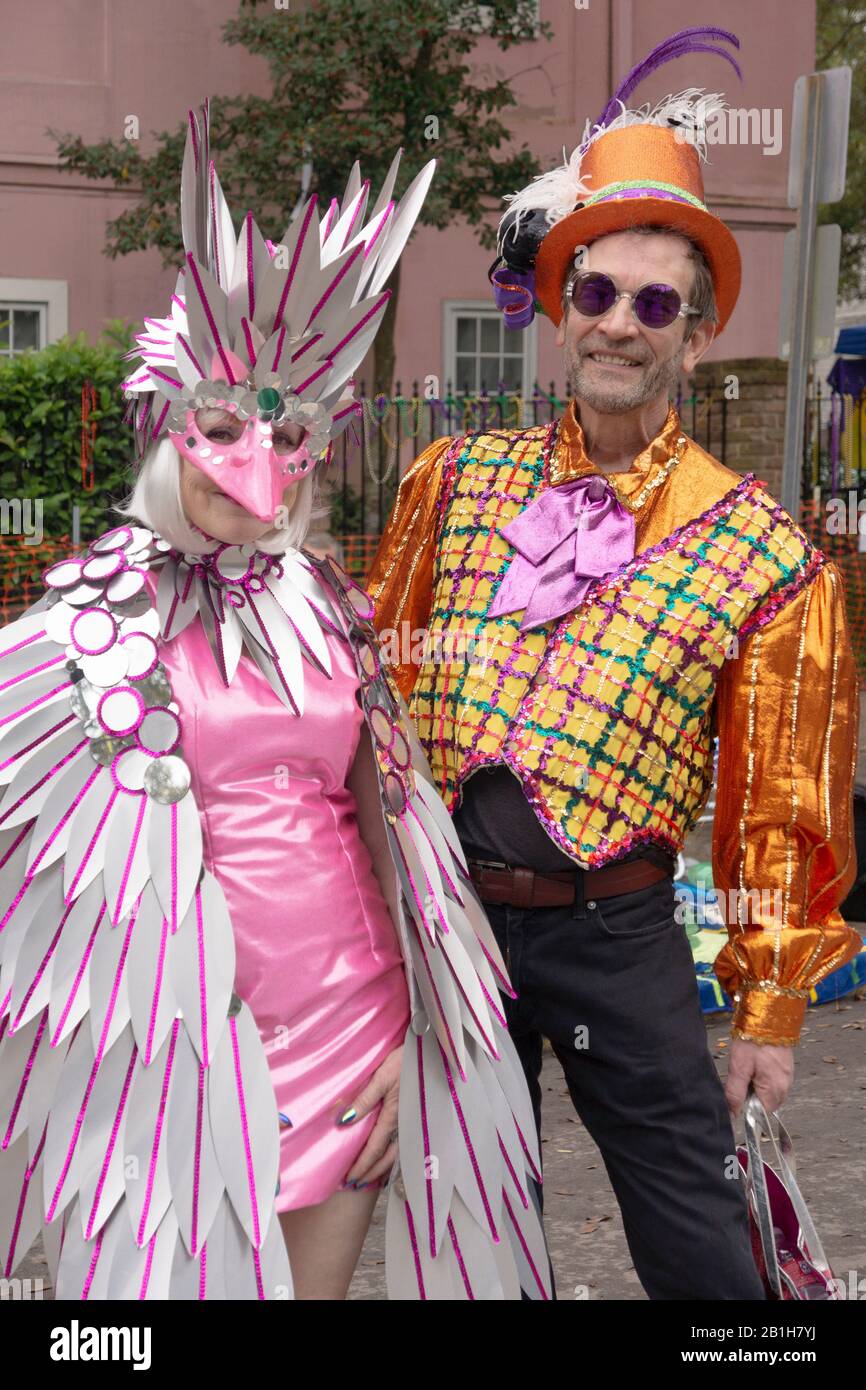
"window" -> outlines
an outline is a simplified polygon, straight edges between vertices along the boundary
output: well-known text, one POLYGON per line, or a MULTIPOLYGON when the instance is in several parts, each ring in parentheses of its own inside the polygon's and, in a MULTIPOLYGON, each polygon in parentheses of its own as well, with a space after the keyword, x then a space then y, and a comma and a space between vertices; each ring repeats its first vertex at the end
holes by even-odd
POLYGON ((492 396, 503 392, 529 397, 533 390, 536 366, 536 322, 523 330, 506 329, 501 313, 489 301, 445 302, 445 377, 455 395, 475 395, 485 391, 492 396))
POLYGON ((47 315, 47 305, 34 303, 27 304, 0 302, 0 358, 8 358, 30 349, 37 349, 45 346, 45 322, 47 315))
POLYGON ((0 276, 0 361, 8 359, 30 349, 39 349, 63 337, 68 332, 68 289, 66 281, 19 279, 0 276))
MULTIPOLYGON (((464 0, 456 5, 455 11, 449 21, 450 27, 481 33, 488 31, 492 26, 496 0, 464 0)), ((531 18, 537 32, 539 21, 540 0, 536 0, 532 8, 531 18)))

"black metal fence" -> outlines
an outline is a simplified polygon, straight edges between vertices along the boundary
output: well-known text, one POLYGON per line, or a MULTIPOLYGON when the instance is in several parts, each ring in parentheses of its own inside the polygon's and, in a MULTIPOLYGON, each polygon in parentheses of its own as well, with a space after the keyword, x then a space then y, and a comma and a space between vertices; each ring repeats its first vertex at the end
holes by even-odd
MULTIPOLYGON (((402 475, 418 455, 435 439, 489 429, 520 429, 552 421, 567 407, 567 397, 552 381, 546 391, 537 382, 527 398, 508 392, 469 394, 454 392, 448 382, 444 397, 420 396, 417 381, 406 396, 399 381, 393 397, 367 397, 361 382, 362 413, 338 440, 330 473, 336 531, 380 535, 402 475)), ((757 380, 743 384, 742 394, 733 398, 720 388, 681 389, 674 400, 687 434, 725 465, 742 472, 744 462, 742 443, 729 451, 734 421, 753 416, 770 422, 778 442, 772 457, 759 447, 755 452, 758 467, 746 453, 745 465, 761 474, 761 462, 766 472, 780 471, 785 397, 783 383, 757 380)), ((851 455, 853 438, 838 429, 838 419, 859 419, 859 407, 848 397, 839 397, 819 384, 809 390, 803 435, 803 499, 814 499, 817 489, 827 494, 847 472, 834 464, 841 448, 851 455), (836 434, 832 424, 833 410, 837 418, 836 434)), ((856 443, 855 487, 866 486, 866 430, 859 430, 856 443)))
POLYGON ((531 396, 525 397, 506 392, 470 394, 454 392, 449 381, 444 397, 420 395, 418 381, 412 383, 411 395, 404 395, 400 380, 392 397, 366 395, 364 382, 360 383, 361 413, 338 439, 330 472, 335 526, 342 532, 357 530, 381 534, 400 479, 410 464, 436 439, 487 430, 518 430, 554 420, 568 404, 552 383, 546 393, 536 382, 531 396))
MULTIPOLYGON (((530 395, 524 397, 505 390, 472 394, 454 391, 449 381, 441 398, 422 394, 416 380, 406 395, 399 380, 393 397, 367 396, 363 381, 360 385, 361 412, 337 441, 329 476, 330 530, 343 535, 380 535, 403 472, 430 443, 439 438, 489 429, 516 430, 550 422, 565 410, 568 396, 551 381, 546 389, 536 382, 530 395)), ((809 389, 803 432, 803 500, 831 496, 851 488, 866 497, 866 399, 840 395, 819 382, 809 389)), ((732 420, 744 412, 769 413, 779 423, 784 407, 784 386, 777 381, 748 381, 741 397, 733 399, 718 387, 679 391, 675 401, 685 429, 705 450, 728 466, 742 470, 741 449, 729 453, 732 420)), ((6 445, 0 449, 7 495, 26 494, 58 447, 68 450, 69 422, 56 414, 42 424, 42 439, 26 461, 6 445)), ((113 497, 123 491, 119 481, 123 469, 115 464, 109 479, 97 465, 93 504, 109 489, 113 497)), ((70 492, 74 501, 80 474, 80 460, 69 459, 70 492)), ((70 418, 81 416, 81 401, 78 395, 66 403, 70 418)), ((768 463, 780 466, 781 442, 778 457, 768 463)))

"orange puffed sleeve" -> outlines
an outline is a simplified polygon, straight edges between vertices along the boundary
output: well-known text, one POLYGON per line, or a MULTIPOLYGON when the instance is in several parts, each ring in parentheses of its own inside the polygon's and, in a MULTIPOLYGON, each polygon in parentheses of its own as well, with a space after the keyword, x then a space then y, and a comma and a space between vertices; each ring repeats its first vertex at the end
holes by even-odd
POLYGON ((393 509, 384 530, 365 584, 375 606, 374 623, 383 645, 383 655, 388 662, 389 672, 407 702, 417 677, 423 640, 420 634, 426 630, 432 604, 436 526, 444 457, 452 439, 445 437, 434 441, 414 462, 401 481, 393 509))
POLYGON ((828 561, 794 599, 741 642, 738 655, 724 663, 715 699, 720 758, 713 838, 713 872, 730 939, 714 961, 717 978, 735 1001, 732 1034, 759 1042, 794 1045, 799 1039, 810 987, 862 950, 860 934, 837 911, 856 877, 852 800, 857 752, 859 709, 858 677, 846 620, 842 581, 836 566, 828 561))

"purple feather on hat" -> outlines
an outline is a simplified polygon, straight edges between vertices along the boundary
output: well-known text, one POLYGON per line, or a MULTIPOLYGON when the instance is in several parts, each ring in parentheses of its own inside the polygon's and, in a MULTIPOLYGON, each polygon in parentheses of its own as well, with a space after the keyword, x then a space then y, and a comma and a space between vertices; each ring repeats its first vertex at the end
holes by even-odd
POLYGON ((654 71, 676 58, 700 52, 716 53, 730 63, 742 82, 742 71, 736 59, 718 41, 740 48, 740 41, 734 33, 715 26, 690 26, 673 34, 660 43, 621 80, 598 120, 588 129, 586 138, 563 167, 538 176, 523 190, 509 198, 511 206, 500 224, 499 257, 490 274, 495 302, 509 328, 524 328, 534 318, 535 260, 541 241, 556 216, 565 216, 570 208, 563 206, 555 213, 558 203, 574 206, 575 198, 582 195, 578 170, 586 149, 625 109, 626 98, 654 71))
POLYGON ((678 31, 660 43, 622 79, 613 95, 593 128, 596 132, 610 123, 618 113, 618 108, 648 75, 671 60, 689 53, 704 52, 714 53, 728 61, 742 81, 742 72, 735 58, 727 50, 712 43, 700 42, 705 39, 722 39, 739 48, 739 38, 731 32, 712 26, 694 26, 678 31))

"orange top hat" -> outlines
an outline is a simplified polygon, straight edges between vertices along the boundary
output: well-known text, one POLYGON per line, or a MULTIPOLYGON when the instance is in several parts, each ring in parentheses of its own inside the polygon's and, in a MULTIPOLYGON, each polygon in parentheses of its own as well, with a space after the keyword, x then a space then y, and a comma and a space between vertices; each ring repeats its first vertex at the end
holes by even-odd
POLYGON ((536 262, 536 294, 547 315, 558 325, 562 314, 561 291, 576 248, 606 234, 638 225, 663 225, 682 232, 698 244, 707 259, 713 282, 719 316, 718 333, 724 328, 737 301, 741 280, 741 257, 733 233, 705 206, 699 156, 694 146, 678 138, 676 130, 652 125, 629 125, 606 133, 590 146, 581 165, 581 178, 597 191, 589 195, 578 208, 553 226, 541 243, 536 262))
POLYGON ((666 40, 628 74, 583 143, 563 166, 540 176, 508 200, 511 205, 500 225, 499 251, 504 268, 491 275, 497 300, 512 326, 523 326, 532 319, 529 298, 533 292, 547 316, 557 325, 562 317, 562 291, 577 247, 586 246, 600 236, 642 225, 662 225, 684 233, 702 249, 711 271, 719 318, 717 332, 722 332, 737 302, 741 280, 741 257, 733 233, 705 206, 701 162, 705 156, 707 117, 724 109, 718 95, 691 88, 662 100, 653 109, 626 110, 624 99, 648 73, 672 58, 696 51, 714 52, 731 62, 740 76, 739 66, 727 51, 703 40, 721 38, 740 47, 735 34, 702 26, 680 31, 666 40))

